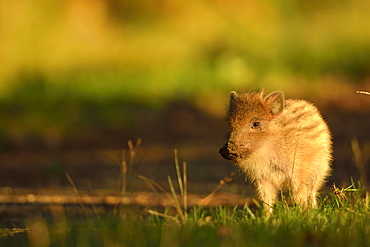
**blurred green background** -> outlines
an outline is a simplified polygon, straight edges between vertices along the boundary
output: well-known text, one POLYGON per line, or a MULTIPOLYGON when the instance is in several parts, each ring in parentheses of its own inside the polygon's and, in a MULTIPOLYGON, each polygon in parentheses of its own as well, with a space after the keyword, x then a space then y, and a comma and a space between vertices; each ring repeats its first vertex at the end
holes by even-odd
POLYGON ((287 97, 309 99, 319 106, 332 129, 336 146, 333 180, 349 180, 350 176, 359 177, 359 171, 353 158, 351 139, 358 139, 363 163, 368 164, 370 96, 355 94, 356 90, 370 91, 370 2, 365 0, 285 1, 277 0, 218 0, 214 1, 150 0, 129 1, 125 0, 18 1, 2 0, 0 4, 0 117, 0 160, 3 177, 0 186, 38 186, 62 183, 66 171, 90 181, 91 177, 98 176, 115 179, 118 166, 106 165, 108 157, 99 159, 86 153, 99 152, 119 157, 119 150, 126 147, 127 140, 143 138, 144 152, 139 172, 154 178, 167 174, 166 165, 172 168, 172 149, 178 147, 184 159, 193 164, 193 180, 202 181, 213 177, 216 182, 234 168, 218 155, 218 148, 222 145, 225 128, 223 121, 229 90, 244 91, 263 88, 269 91, 283 90, 287 97), (202 165, 203 170, 195 170, 202 165))

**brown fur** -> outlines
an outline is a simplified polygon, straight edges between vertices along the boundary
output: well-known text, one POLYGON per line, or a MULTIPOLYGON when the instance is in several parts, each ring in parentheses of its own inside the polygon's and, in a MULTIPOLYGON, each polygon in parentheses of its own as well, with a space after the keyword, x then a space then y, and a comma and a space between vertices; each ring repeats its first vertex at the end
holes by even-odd
POLYGON ((230 104, 228 114, 229 129, 230 129, 228 141, 220 150, 221 155, 226 159, 233 160, 242 170, 256 187, 258 195, 271 213, 271 207, 275 202, 278 191, 289 188, 294 200, 297 204, 316 207, 316 193, 323 185, 330 172, 331 152, 331 136, 327 125, 314 105, 304 100, 285 100, 283 92, 276 92, 266 96, 261 92, 244 93, 239 95, 231 91, 230 98, 230 104))

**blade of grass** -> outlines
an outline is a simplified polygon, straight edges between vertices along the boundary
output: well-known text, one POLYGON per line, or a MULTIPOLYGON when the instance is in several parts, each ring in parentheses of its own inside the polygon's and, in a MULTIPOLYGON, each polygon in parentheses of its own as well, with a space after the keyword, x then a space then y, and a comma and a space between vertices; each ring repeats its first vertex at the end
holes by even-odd
POLYGON ((221 180, 220 181, 217 187, 207 196, 199 201, 199 205, 206 206, 210 203, 214 196, 216 192, 217 192, 226 184, 232 181, 235 174, 234 171, 227 176, 225 177, 221 180))
POLYGON ((178 180, 179 187, 182 198, 184 195, 184 191, 182 178, 179 164, 178 153, 177 149, 174 149, 174 156, 176 171, 177 176, 178 180))
POLYGON ((359 173, 360 177, 360 181, 364 184, 368 183, 367 182, 367 175, 365 163, 364 153, 361 147, 360 146, 358 139, 352 139, 351 142, 351 146, 353 155, 353 159, 359 173))
POLYGON ((172 220, 173 222, 174 220, 174 222, 179 224, 181 222, 178 219, 172 216, 165 214, 155 211, 151 210, 148 210, 148 213, 153 215, 161 217, 172 220))
POLYGON ((88 218, 88 212, 84 204, 81 196, 73 180, 69 174, 70 173, 65 173, 65 175, 72 188, 72 190, 77 198, 78 198, 79 205, 80 205, 86 219, 88 218))
POLYGON ((140 175, 138 175, 138 178, 142 180, 147 184, 149 184, 152 186, 149 186, 155 190, 155 187, 165 194, 172 202, 173 200, 173 199, 171 195, 160 185, 153 180, 144 176, 140 175))
POLYGON ((170 176, 167 176, 168 180, 168 181, 174 202, 175 209, 176 209, 180 217, 183 222, 185 221, 185 218, 179 202, 176 194, 175 188, 174 188, 172 180, 170 176))
POLYGON ((185 217, 187 216, 187 212, 188 198, 188 193, 187 189, 188 185, 187 180, 187 164, 184 160, 183 165, 183 178, 184 190, 183 199, 184 209, 185 217))
POLYGON ((135 146, 131 140, 130 139, 127 143, 128 147, 128 155, 125 149, 123 149, 121 154, 120 171, 120 185, 119 190, 120 202, 115 209, 116 212, 121 212, 123 205, 125 205, 129 204, 129 201, 127 197, 127 192, 132 176, 133 166, 134 166, 138 148, 140 147, 142 140, 139 138, 136 142, 135 146))
MULTIPOLYGON (((172 181, 170 176, 168 176, 168 180, 170 188, 172 195, 169 193, 160 185, 153 180, 148 178, 144 176, 138 175, 138 178, 142 180, 147 184, 154 190, 156 188, 163 192, 172 202, 182 222, 184 222, 185 218, 180 206, 172 181)), ((162 216, 166 214, 157 213, 155 215, 164 217, 162 216)), ((170 218, 172 219, 175 217, 166 215, 165 219, 166 218, 170 218)), ((156 211, 151 210, 147 211, 150 213, 156 211)))
POLYGON ((121 168, 121 179, 120 194, 122 197, 126 196, 127 184, 127 171, 128 173, 126 158, 126 150, 123 149, 122 151, 121 168))
POLYGON ((148 181, 151 180, 143 176, 139 175, 138 176, 139 179, 143 180, 143 181, 149 188, 153 193, 158 193, 158 191, 155 186, 154 186, 152 182, 148 181))
POLYGON ((250 208, 249 205, 245 205, 244 207, 247 212, 253 220, 257 218, 256 217, 255 215, 250 208))
POLYGON ((136 161, 136 157, 138 152, 139 147, 141 146, 142 140, 141 138, 137 139, 135 146, 131 140, 129 140, 127 144, 128 146, 128 157, 122 157, 122 160, 125 160, 127 169, 126 176, 126 190, 128 189, 132 178, 132 173, 133 167, 136 161))
POLYGON ((28 231, 28 228, 8 228, 10 229, 5 228, 1 228, 0 231, 0 238, 5 238, 9 236, 14 237, 15 237, 16 234, 20 233, 24 233, 28 231))

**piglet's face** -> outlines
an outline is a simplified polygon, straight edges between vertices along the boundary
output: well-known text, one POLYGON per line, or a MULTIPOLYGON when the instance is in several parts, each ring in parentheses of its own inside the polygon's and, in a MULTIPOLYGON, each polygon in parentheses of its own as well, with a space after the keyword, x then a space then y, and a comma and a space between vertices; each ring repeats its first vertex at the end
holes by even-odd
POLYGON ((246 158, 259 148, 265 144, 265 143, 273 133, 271 133, 271 128, 272 120, 280 115, 284 108, 284 96, 282 92, 276 92, 264 97, 262 93, 249 93, 238 95, 234 92, 231 92, 230 97, 230 101, 228 114, 229 132, 227 141, 219 151, 223 158, 236 161, 236 160, 246 158))

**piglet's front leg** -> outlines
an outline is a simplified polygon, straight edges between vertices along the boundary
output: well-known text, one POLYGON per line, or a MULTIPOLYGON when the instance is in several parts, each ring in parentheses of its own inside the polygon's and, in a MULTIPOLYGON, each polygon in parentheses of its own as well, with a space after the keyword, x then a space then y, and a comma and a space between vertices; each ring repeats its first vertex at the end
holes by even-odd
POLYGON ((258 196, 261 201, 262 201, 264 209, 268 215, 271 215, 273 211, 272 207, 273 207, 276 201, 277 194, 278 190, 274 184, 268 179, 264 178, 255 181, 255 184, 258 196))

